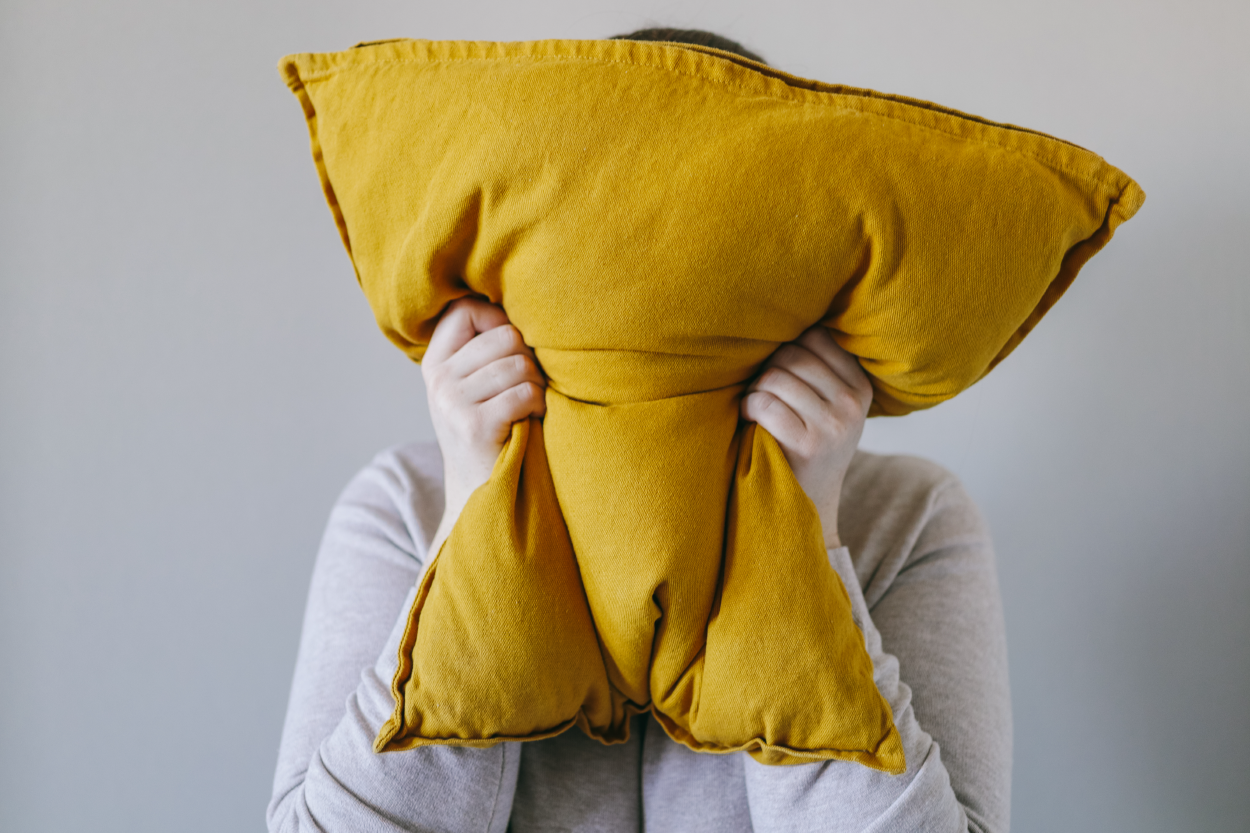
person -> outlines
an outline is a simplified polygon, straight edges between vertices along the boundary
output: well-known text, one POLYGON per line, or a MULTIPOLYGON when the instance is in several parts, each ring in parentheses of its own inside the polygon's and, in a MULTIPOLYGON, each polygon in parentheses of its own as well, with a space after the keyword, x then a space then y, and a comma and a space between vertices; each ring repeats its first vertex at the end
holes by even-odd
MULTIPOLYGON (((531 349, 501 308, 474 297, 451 303, 439 320, 421 366, 437 443, 407 445, 384 452, 351 481, 332 511, 315 566, 267 818, 270 831, 774 831, 1007 831, 1010 817, 1011 723, 1003 617, 992 548, 985 524, 956 478, 933 463, 911 457, 874 455, 857 449, 873 390, 860 366, 818 325, 775 352, 743 393, 740 415, 772 433, 820 516, 831 565, 844 583, 873 665, 876 686, 889 703, 906 751, 907 772, 892 776, 851 762, 831 761, 788 766, 763 766, 745 754, 701 755, 671 740, 648 713, 633 717, 629 741, 608 747, 574 730, 546 740, 479 748, 434 746, 383 754, 372 751, 377 728, 391 715, 398 645, 422 570, 445 539, 472 491, 486 481, 515 421, 544 415, 544 377, 531 349)), ((673 40, 713 46, 759 60, 740 45, 706 32, 645 30, 620 37, 638 40, 673 40)))

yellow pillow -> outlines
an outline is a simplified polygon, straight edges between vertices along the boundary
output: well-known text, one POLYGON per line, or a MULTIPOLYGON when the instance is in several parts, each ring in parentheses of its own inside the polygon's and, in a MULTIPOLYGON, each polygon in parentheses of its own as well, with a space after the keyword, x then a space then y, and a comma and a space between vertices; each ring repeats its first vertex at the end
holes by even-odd
POLYGON ((738 400, 748 380, 775 348, 820 321, 873 377, 875 414, 901 414, 941 402, 974 383, 1016 346, 1145 196, 1132 180, 1091 152, 1054 138, 909 99, 800 79, 726 53, 702 47, 622 41, 460 42, 390 41, 337 53, 288 56, 280 68, 303 106, 324 191, 380 328, 419 362, 441 310, 455 298, 478 294, 502 305, 534 350, 550 381, 545 419, 516 424, 489 482, 476 491, 421 583, 400 650, 395 713, 376 738, 379 751, 442 743, 476 746, 549 737, 574 726, 609 744, 627 738, 629 716, 650 709, 673 739, 704 752, 746 750, 768 764, 843 758, 895 773, 905 768, 903 751, 839 579, 828 564, 818 517, 768 432, 738 421, 738 400))

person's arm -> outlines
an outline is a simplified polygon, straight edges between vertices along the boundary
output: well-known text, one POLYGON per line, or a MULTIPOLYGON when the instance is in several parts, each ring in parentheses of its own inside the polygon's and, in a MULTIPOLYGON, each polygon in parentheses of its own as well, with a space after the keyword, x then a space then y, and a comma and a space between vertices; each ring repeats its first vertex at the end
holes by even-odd
POLYGON ((1003 621, 992 551, 985 531, 969 499, 956 482, 948 481, 931 490, 930 516, 900 570, 887 563, 878 566, 874 579, 890 585, 870 611, 846 547, 830 550, 830 561, 843 579, 873 663, 876 686, 890 704, 905 750, 908 771, 895 777, 845 761, 786 768, 764 767, 747 760, 745 776, 755 831, 835 830, 858 831, 911 830, 941 833, 958 831, 1001 832, 1008 830, 1011 765, 1011 721, 1003 621))
POLYGON ((350 484, 332 514, 314 572, 268 818, 270 831, 410 830, 503 831, 508 825, 521 754, 517 743, 484 749, 438 746, 381 754, 373 752, 374 734, 395 708, 390 686, 397 664, 397 651, 421 569, 438 550, 471 493, 488 478, 513 421, 542 413, 544 380, 528 347, 499 308, 471 298, 450 305, 436 328, 421 368, 440 451, 429 449, 425 456, 382 455, 350 484))
POLYGON ((829 830, 1006 831, 1009 819, 1011 728, 1003 620, 992 552, 983 522, 959 484, 949 477, 917 483, 914 469, 881 486, 891 497, 854 506, 856 516, 872 517, 882 535, 897 537, 887 557, 859 560, 866 575, 857 576, 851 553, 842 544, 838 529, 840 492, 871 400, 871 389, 859 366, 821 330, 812 330, 776 354, 744 399, 743 415, 770 430, 784 450, 799 481, 820 512, 831 564, 842 578, 872 661, 877 688, 889 703, 906 752, 907 771, 895 777, 852 763, 835 761, 788 767, 769 767, 747 760, 745 776, 755 831, 829 830), (892 517, 876 517, 878 506, 907 506, 907 511, 892 517), (870 581, 871 610, 860 582, 870 581), (900 659, 911 686, 900 680, 900 659), (916 493, 899 501, 901 489, 916 493))
POLYGON ((373 749, 374 734, 395 707, 389 686, 397 663, 398 642, 426 554, 426 543, 443 507, 438 450, 428 446, 420 453, 384 453, 350 483, 333 511, 315 565, 267 820, 270 831, 505 831, 521 752, 511 743, 485 749, 426 747, 404 752, 377 754, 373 749))

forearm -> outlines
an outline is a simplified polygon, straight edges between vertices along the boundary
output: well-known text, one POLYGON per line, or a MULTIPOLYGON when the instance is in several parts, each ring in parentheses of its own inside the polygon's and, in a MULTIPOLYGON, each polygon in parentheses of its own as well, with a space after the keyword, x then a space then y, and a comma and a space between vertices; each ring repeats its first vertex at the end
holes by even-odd
POLYGON ((269 815, 271 832, 367 830, 380 832, 466 830, 502 833, 507 828, 521 751, 513 744, 502 744, 486 750, 443 746, 425 747, 404 752, 379 754, 373 751, 373 735, 394 707, 389 684, 395 669, 398 645, 407 616, 401 616, 377 663, 363 672, 357 689, 348 697, 345 713, 333 732, 318 746, 302 776, 285 795, 277 797, 269 815))
POLYGON ((910 688, 900 680, 898 660, 883 650, 881 636, 873 622, 852 569, 848 552, 844 547, 830 551, 831 564, 843 578, 851 599, 854 618, 862 631, 874 668, 874 682, 890 706, 905 749, 907 771, 895 777, 851 762, 838 761, 789 767, 770 767, 747 760, 746 780, 753 824, 755 831, 844 830, 922 830, 928 833, 950 833, 967 830, 966 816, 954 793, 937 746, 919 724, 912 708, 910 688))
POLYGON ((442 510, 441 480, 436 451, 428 448, 424 455, 382 455, 350 484, 332 513, 314 571, 268 818, 270 831, 349 830, 501 830, 507 826, 520 751, 509 743, 489 749, 427 748, 381 755, 373 751, 374 734, 394 709, 390 686, 397 662, 398 644, 427 550, 425 543, 442 510))
POLYGON ((1002 833, 1008 828, 1011 760, 1011 723, 1003 624, 992 551, 976 511, 956 484, 933 495, 932 516, 899 568, 887 558, 871 566, 875 603, 870 611, 846 548, 830 551, 831 563, 842 578, 873 662, 876 686, 889 703, 904 745, 908 768, 903 775, 891 776, 855 764, 838 762, 787 767, 764 767, 749 760, 745 776, 756 831, 807 830, 878 830, 971 831, 1002 833))

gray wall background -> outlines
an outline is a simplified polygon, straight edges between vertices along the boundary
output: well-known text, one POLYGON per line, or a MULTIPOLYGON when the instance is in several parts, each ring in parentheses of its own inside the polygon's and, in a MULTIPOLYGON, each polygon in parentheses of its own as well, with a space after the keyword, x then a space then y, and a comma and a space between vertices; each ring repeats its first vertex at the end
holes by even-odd
POLYGON ((261 830, 312 560, 327 511, 344 482, 381 447, 431 434, 418 371, 377 333, 320 195, 300 110, 274 70, 284 52, 343 49, 360 40, 399 36, 509 40, 610 35, 652 22, 708 28, 746 41, 783 70, 907 95, 1047 131, 1096 150, 1141 182, 1150 199, 1027 342, 983 384, 931 412, 868 427, 867 448, 923 454, 954 468, 982 505, 996 536, 1008 622, 1016 716, 1015 827, 1016 831, 1244 831, 1250 817, 1250 604, 1250 15, 1239 0, 983 0, 863 2, 386 2, 2 0, 0 13, 0 830, 261 830))

